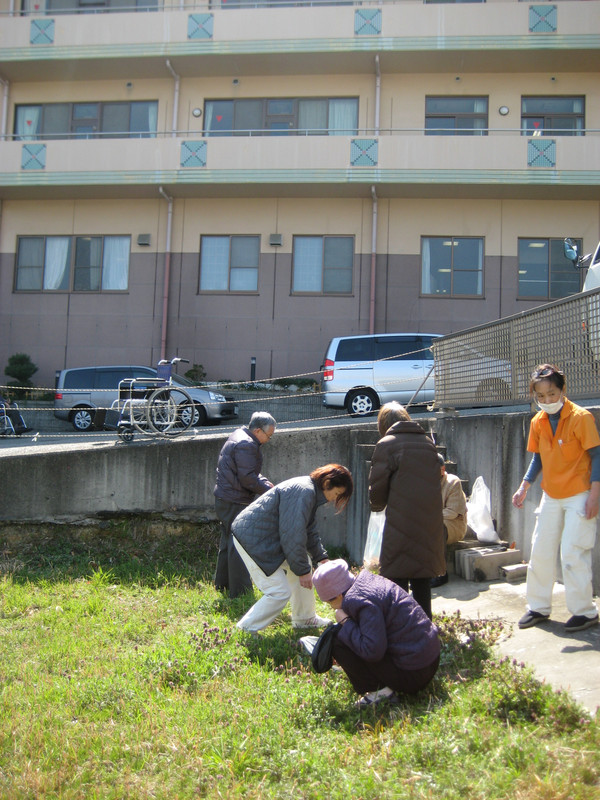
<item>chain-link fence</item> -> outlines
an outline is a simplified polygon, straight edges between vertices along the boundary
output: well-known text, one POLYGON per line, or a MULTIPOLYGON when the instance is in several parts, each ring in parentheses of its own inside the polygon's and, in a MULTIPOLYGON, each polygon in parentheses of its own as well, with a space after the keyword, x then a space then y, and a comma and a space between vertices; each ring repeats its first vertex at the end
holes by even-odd
POLYGON ((588 399, 600 395, 600 289, 570 297, 491 323, 446 336, 433 342, 435 366, 435 408, 522 404, 529 401, 529 382, 531 374, 539 363, 552 363, 562 369, 566 375, 568 396, 573 399, 588 399))

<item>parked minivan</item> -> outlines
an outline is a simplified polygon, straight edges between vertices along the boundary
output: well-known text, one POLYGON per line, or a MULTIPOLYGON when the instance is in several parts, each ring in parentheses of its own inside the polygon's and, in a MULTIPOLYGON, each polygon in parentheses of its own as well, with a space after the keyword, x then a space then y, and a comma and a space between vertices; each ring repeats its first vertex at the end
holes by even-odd
POLYGON ((433 357, 430 344, 439 334, 411 333, 393 333, 340 337, 334 338, 328 344, 322 369, 323 404, 327 407, 345 408, 352 415, 357 416, 373 413, 384 403, 394 400, 406 404, 412 399, 412 405, 432 402, 434 398, 433 357))
MULTIPOLYGON (((109 408, 118 396, 118 386, 120 381, 129 378, 157 378, 157 372, 155 368, 133 365, 116 365, 65 369, 56 372, 55 385, 54 414, 57 418, 70 421, 76 431, 88 431, 93 427, 95 410, 99 408, 109 408)), ((237 418, 238 414, 233 398, 227 398, 220 393, 198 387, 185 377, 173 373, 172 378, 173 383, 183 387, 190 394, 195 404, 193 425, 198 426, 237 418)))

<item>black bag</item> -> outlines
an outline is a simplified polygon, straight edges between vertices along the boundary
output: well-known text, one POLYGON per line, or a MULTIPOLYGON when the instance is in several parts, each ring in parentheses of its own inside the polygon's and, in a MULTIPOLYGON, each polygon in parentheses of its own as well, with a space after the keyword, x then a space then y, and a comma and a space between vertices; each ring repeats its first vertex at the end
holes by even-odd
POLYGON ((317 640, 311 654, 312 664, 316 673, 323 673, 331 669, 333 662, 333 648, 335 640, 341 627, 341 623, 334 623, 326 628, 317 640))

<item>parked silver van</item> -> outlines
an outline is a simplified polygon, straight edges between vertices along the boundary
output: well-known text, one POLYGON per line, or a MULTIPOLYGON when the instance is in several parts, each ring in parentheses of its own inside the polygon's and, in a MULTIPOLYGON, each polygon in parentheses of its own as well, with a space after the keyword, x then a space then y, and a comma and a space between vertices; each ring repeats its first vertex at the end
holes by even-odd
POLYGON ((373 413, 384 403, 394 400, 406 404, 412 399, 412 405, 432 402, 434 398, 433 357, 430 344, 439 334, 411 333, 394 333, 340 337, 332 339, 328 345, 322 367, 322 380, 323 404, 327 407, 346 408, 349 414, 356 416, 373 413))
MULTIPOLYGON (((69 421, 77 431, 87 431, 93 427, 95 410, 99 408, 110 408, 112 403, 117 399, 119 381, 129 378, 157 378, 157 370, 150 367, 131 365, 117 365, 66 369, 56 372, 55 383, 54 416, 69 421)), ((227 398, 220 393, 200 388, 183 376, 172 374, 173 384, 183 386, 195 402, 193 426, 199 426, 237 418, 238 411, 232 397, 227 398)))

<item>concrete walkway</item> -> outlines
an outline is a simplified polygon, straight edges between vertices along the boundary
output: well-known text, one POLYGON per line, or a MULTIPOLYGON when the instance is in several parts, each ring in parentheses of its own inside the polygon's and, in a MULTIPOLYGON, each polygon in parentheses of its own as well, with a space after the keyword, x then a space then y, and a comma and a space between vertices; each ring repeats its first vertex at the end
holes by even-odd
POLYGON ((557 689, 567 690, 578 703, 593 714, 600 708, 600 624, 584 631, 570 634, 564 633, 564 624, 570 615, 565 606, 563 585, 555 584, 551 621, 521 631, 516 625, 526 609, 525 596, 525 582, 514 584, 497 581, 476 583, 451 574, 449 583, 432 591, 432 612, 452 614, 458 610, 464 618, 501 618, 505 623, 505 631, 497 646, 498 653, 525 663, 533 669, 537 677, 557 689))

